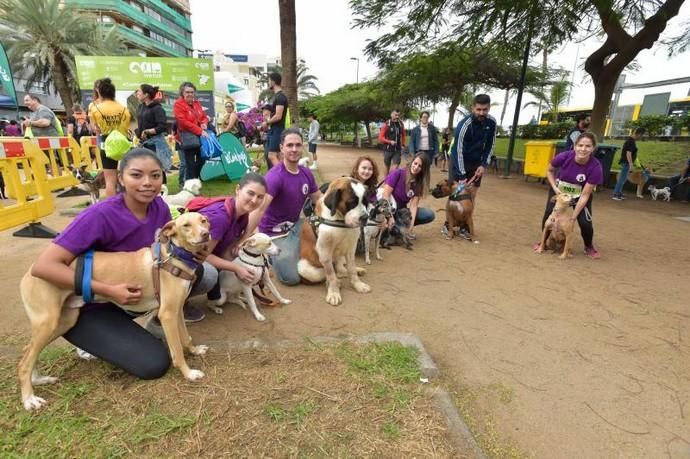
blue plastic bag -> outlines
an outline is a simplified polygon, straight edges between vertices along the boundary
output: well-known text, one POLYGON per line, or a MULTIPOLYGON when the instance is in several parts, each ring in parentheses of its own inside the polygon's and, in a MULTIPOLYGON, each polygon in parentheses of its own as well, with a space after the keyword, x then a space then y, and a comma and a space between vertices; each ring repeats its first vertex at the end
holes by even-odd
POLYGON ((208 130, 207 131, 208 136, 200 136, 201 152, 201 157, 205 160, 216 158, 220 157, 223 153, 223 149, 218 140, 215 134, 212 131, 208 130))

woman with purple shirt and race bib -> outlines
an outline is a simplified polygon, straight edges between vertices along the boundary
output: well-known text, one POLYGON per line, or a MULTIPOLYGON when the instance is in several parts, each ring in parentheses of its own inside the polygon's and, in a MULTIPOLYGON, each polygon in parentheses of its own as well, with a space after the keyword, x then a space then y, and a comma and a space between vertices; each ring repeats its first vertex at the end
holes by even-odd
MULTIPOLYGON (((32 268, 32 275, 59 286, 75 288, 75 272, 70 266, 77 256, 91 249, 107 252, 131 252, 153 245, 156 230, 164 226, 171 218, 169 208, 159 195, 163 178, 162 164, 152 151, 144 148, 132 149, 119 163, 118 181, 122 191, 114 196, 85 209, 72 222, 39 256, 32 268)), ((170 359, 166 344, 133 321, 133 317, 113 303, 87 303, 82 307, 76 324, 62 336, 83 351, 79 355, 85 358, 98 357, 142 379, 154 379, 163 376, 169 367, 170 359)), ((142 285, 112 285, 93 279, 92 284, 93 292, 116 300, 120 305, 135 304, 140 300, 142 285)), ((190 296, 206 293, 215 285, 218 275, 214 268, 205 262, 203 266, 203 275, 199 275, 190 296)))
POLYGON ((600 258, 600 254, 593 246, 592 203, 594 187, 603 183, 603 172, 600 162, 593 156, 597 143, 596 135, 589 132, 584 132, 577 138, 573 150, 562 152, 552 159, 547 172, 547 178, 551 187, 549 191, 546 207, 542 222, 542 230, 556 203, 550 199, 556 194, 567 193, 573 196, 574 209, 572 219, 578 221, 585 247, 585 254, 594 259, 600 258), (556 168, 561 168, 556 177, 556 168))

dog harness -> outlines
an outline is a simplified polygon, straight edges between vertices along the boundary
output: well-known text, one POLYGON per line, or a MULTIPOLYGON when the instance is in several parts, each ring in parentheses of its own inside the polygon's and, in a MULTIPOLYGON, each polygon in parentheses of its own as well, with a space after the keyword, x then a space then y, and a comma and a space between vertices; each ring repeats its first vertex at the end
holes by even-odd
POLYGON ((75 294, 78 296, 82 296, 85 303, 93 302, 92 280, 93 262, 94 250, 90 250, 78 257, 75 269, 75 294))
POLYGON ((162 269, 179 278, 193 282, 196 280, 196 270, 202 265, 196 261, 192 253, 184 249, 173 244, 172 241, 166 239, 158 229, 155 240, 152 246, 153 258, 152 274, 155 298, 160 304, 160 270, 162 269), (167 253, 164 258, 163 253, 164 247, 167 253))

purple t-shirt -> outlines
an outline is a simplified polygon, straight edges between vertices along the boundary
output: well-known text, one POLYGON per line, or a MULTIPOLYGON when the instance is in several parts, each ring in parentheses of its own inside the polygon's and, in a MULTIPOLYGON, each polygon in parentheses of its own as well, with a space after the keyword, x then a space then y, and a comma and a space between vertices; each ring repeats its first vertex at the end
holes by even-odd
POLYGON ((248 216, 247 214, 235 219, 235 202, 233 198, 229 198, 229 200, 216 202, 197 211, 204 215, 209 220, 211 239, 218 242, 212 253, 217 256, 222 257, 226 249, 243 235, 248 225, 248 216))
POLYGON ((156 197, 149 206, 145 220, 139 220, 126 206, 123 194, 118 194, 83 210, 53 242, 64 248, 74 255, 78 256, 90 249, 106 252, 131 252, 153 245, 156 230, 164 226, 171 218, 170 210, 162 198, 156 197))
POLYGON ((403 168, 398 168, 389 173, 385 180, 385 184, 391 186, 393 190, 392 194, 396 201, 397 207, 401 209, 406 207, 408 203, 415 195, 413 187, 413 183, 411 180, 409 189, 406 185, 406 178, 407 170, 403 168))
POLYGON ((551 165, 560 169, 558 176, 558 180, 582 187, 586 184, 599 185, 603 183, 603 173, 601 163, 594 156, 590 156, 588 162, 584 165, 578 164, 575 160, 575 152, 571 150, 560 153, 551 160, 551 165))
POLYGON ((267 194, 273 198, 263 216, 259 226, 260 232, 270 235, 280 234, 286 232, 273 229, 286 222, 294 223, 298 220, 305 201, 309 195, 319 190, 318 186, 310 170, 306 167, 300 166, 297 174, 290 173, 282 162, 274 167, 266 174, 267 194))

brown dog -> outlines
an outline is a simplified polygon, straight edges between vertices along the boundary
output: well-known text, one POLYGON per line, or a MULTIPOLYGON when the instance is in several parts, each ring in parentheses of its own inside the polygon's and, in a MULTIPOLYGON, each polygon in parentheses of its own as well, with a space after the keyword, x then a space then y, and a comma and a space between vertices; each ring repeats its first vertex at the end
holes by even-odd
MULTIPOLYGON (((187 379, 194 381, 204 377, 203 372, 189 368, 183 354, 183 345, 191 354, 200 355, 207 353, 207 345, 193 346, 182 315, 182 307, 193 283, 194 269, 178 259, 171 257, 171 246, 161 243, 161 260, 171 259, 159 269, 160 302, 157 300, 152 269, 154 265, 154 256, 151 248, 143 248, 135 252, 95 252, 93 259, 92 279, 114 284, 126 283, 143 286, 141 301, 133 305, 120 305, 123 309, 141 313, 160 308, 158 312, 173 363, 187 379), (168 269, 183 274, 173 275, 168 269)), ((62 288, 32 275, 31 267, 21 280, 20 291, 24 306, 31 323, 31 340, 25 348, 18 370, 22 401, 26 410, 38 409, 47 402, 34 394, 32 384, 48 384, 56 382, 57 378, 39 375, 35 368, 38 357, 43 348, 73 327, 77 321, 80 309, 84 302, 82 296, 76 296, 74 291, 62 288)), ((202 214, 189 212, 166 224, 161 231, 161 235, 177 247, 190 253, 197 259, 203 259, 207 254, 206 244, 209 240, 209 222, 202 214)), ((112 299, 96 296, 95 301, 113 301, 112 299)), ((75 270, 77 259, 69 266, 75 270)))
POLYGON ((448 225, 448 230, 447 239, 452 239, 466 224, 468 231, 470 241, 474 235, 474 228, 472 215, 474 206, 471 195, 472 185, 462 185, 456 190, 457 182, 451 182, 442 179, 430 193, 436 198, 449 197, 446 206, 446 210, 448 225))
POLYGON ((572 219, 573 213, 573 209, 570 205, 572 198, 569 194, 561 193, 554 196, 550 199, 556 203, 551 214, 545 223, 540 243, 535 252, 542 253, 545 249, 558 250, 560 244, 563 244, 563 250, 559 258, 564 259, 572 255, 571 249, 574 224, 572 219))

